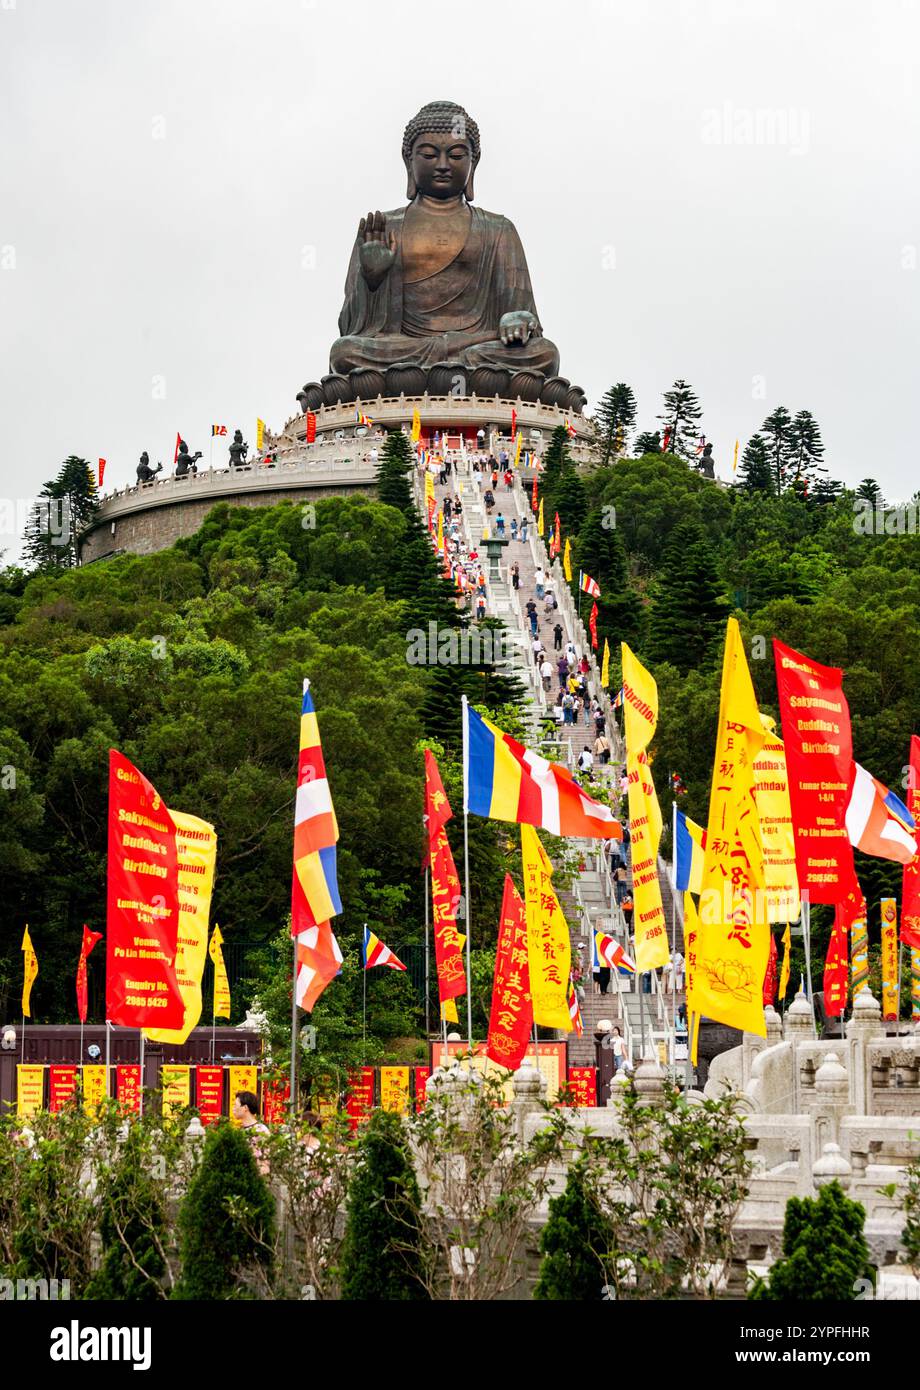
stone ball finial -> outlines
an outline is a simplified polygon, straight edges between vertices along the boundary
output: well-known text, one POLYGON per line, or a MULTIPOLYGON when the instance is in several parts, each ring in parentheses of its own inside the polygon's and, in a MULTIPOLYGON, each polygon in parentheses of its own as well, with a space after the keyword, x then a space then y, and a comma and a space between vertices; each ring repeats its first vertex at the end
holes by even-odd
POLYGON ((837 1053, 832 1051, 825 1055, 815 1074, 815 1087, 817 1091, 848 1094, 849 1090, 849 1080, 847 1071, 840 1061, 837 1053))
POLYGON ((643 1057, 636 1068, 633 1083, 637 1094, 645 1105, 660 1105, 663 1101, 665 1080, 663 1071, 656 1057, 643 1057))
POLYGON ((869 1021, 870 1019, 881 1018, 881 1006, 868 987, 864 987, 855 997, 853 1003, 853 1017, 858 1018, 862 1021, 869 1021))
POLYGON ((545 1097, 547 1089, 546 1081, 540 1072, 529 1062, 525 1060, 521 1067, 514 1073, 512 1085, 515 1100, 540 1101, 545 1097))
POLYGON ((197 1140, 205 1138, 205 1130, 198 1115, 193 1115, 185 1131, 186 1138, 197 1140))
POLYGON ((852 1178, 852 1168, 836 1142, 827 1142, 823 1145, 821 1157, 813 1164, 812 1175, 815 1187, 819 1188, 836 1180, 845 1191, 849 1188, 852 1178))
POLYGON ((767 1046, 772 1046, 782 1040, 783 1035, 782 1020, 773 1005, 767 1005, 764 1012, 766 1029, 766 1038, 767 1046))
POLYGON ((813 1035, 814 1029, 814 1013, 812 1005, 802 989, 800 990, 786 1014, 785 1028, 786 1034, 806 1034, 813 1035))

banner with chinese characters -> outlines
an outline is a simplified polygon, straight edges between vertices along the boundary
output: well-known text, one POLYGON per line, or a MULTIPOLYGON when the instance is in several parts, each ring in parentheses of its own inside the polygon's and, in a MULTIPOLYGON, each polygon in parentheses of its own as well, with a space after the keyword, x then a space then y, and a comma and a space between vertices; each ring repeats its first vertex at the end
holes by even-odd
POLYGON ((415 1100, 415 1109, 417 1113, 424 1109, 427 1099, 426 1086, 431 1074, 430 1067, 416 1066, 414 1070, 415 1100))
POLYGON ((17 1064, 17 1118, 26 1118, 42 1110, 44 1097, 44 1066, 33 1064, 17 1064))
POLYGON ((380 1083, 381 1107, 385 1110, 405 1114, 409 1107, 409 1078, 410 1070, 408 1066, 388 1066, 380 1068, 380 1083))
POLYGON ((643 973, 665 965, 671 956, 657 870, 657 859, 662 829, 662 818, 646 750, 657 729, 658 709, 657 686, 651 674, 642 666, 626 643, 621 643, 628 810, 630 821, 634 914, 635 956, 637 971, 643 973))
POLYGON ((849 708, 842 690, 842 670, 821 665, 774 639, 774 656, 791 808, 794 826, 797 875, 800 893, 808 893, 812 903, 839 903, 853 887, 854 861, 845 820, 848 802, 852 746, 849 708))
POLYGON ((213 826, 199 817, 170 809, 176 831, 179 914, 175 971, 185 1013, 182 1025, 179 1029, 146 1029, 145 1034, 149 1040, 171 1043, 184 1043, 200 1019, 202 1011, 202 979, 207 952, 210 909, 216 860, 217 836, 213 826))
POLYGON ((223 1114, 223 1066, 214 1064, 196 1065, 196 1104, 202 1125, 206 1126, 216 1122, 223 1114))
POLYGON ((287 1106, 290 1096, 290 1083, 288 1079, 277 1079, 272 1081, 263 1082, 261 1117, 266 1124, 282 1124, 287 1119, 287 1106))
POLYGON ((897 926, 897 904, 895 898, 882 898, 880 903, 881 915, 881 965, 882 987, 882 1018, 886 1021, 898 1020, 900 1004, 899 956, 897 926))
POLYGON ((127 1113, 139 1113, 141 1096, 141 1070, 139 1064, 121 1064, 116 1067, 116 1098, 119 1107, 127 1113))
POLYGON ((107 1085, 106 1068, 104 1064, 83 1065, 82 1070, 83 1104, 85 1114, 95 1116, 99 1107, 106 1098, 107 1094, 107 1085))
POLYGON ((597 1069, 593 1067, 569 1067, 567 1078, 568 1088, 572 1098, 571 1102, 573 1106, 580 1108, 593 1108, 597 1106, 597 1069))
POLYGON ((153 785, 118 751, 110 748, 108 832, 106 1018, 115 1025, 140 1028, 181 1028, 184 1017, 184 1005, 175 973, 179 908, 176 825, 153 785))
POLYGON ((356 1131, 360 1124, 366 1122, 374 1105, 375 1083, 375 1069, 371 1066, 365 1066, 350 1074, 349 1078, 346 1107, 352 1132, 356 1131))
POLYGON ((849 970, 847 921, 843 904, 838 904, 835 910, 835 918, 828 947, 823 981, 824 1001, 824 1009, 826 1017, 838 1017, 843 1014, 847 1002, 849 970))
MULTIPOLYGON (((920 851, 910 863, 904 866, 902 881, 901 920, 901 942, 912 948, 920 948, 920 851)), ((913 735, 910 742, 906 804, 916 823, 920 827, 920 737, 913 735)))
POLYGON ((754 793, 761 833, 767 916, 769 923, 797 921, 800 913, 800 899, 795 854, 795 840, 790 801, 784 744, 775 734, 774 721, 761 714, 765 735, 761 751, 754 760, 754 793))
POLYGON ((487 1051, 490 1059, 514 1072, 520 1067, 532 1032, 533 1018, 529 971, 528 929, 524 905, 510 875, 506 874, 498 933, 487 1051))
POLYGON ((164 1064, 161 1069, 160 1078, 162 1093, 162 1112, 164 1116, 171 1116, 191 1104, 190 1084, 190 1065, 164 1064))
POLYGON ((247 1091, 258 1096, 258 1070, 256 1065, 250 1064, 243 1065, 231 1065, 228 1069, 229 1086, 228 1099, 228 1108, 229 1114, 234 1124, 240 1123, 233 1118, 236 1096, 241 1091, 247 1091))
POLYGON ((858 887, 849 893, 842 903, 842 909, 850 929, 850 969, 851 991, 853 999, 868 986, 869 967, 868 962, 868 942, 867 911, 865 901, 858 887))
MULTIPOLYGON (((547 1086, 546 1099, 548 1104, 554 1104, 566 1083, 567 1045, 564 1041, 540 1042, 537 1049, 532 1041, 528 1046, 525 1060, 540 1072, 547 1086)), ((486 1075, 497 1078, 502 1083, 502 1094, 507 1103, 513 1099, 514 1075, 496 1064, 487 1056, 484 1043, 474 1043, 474 1052, 471 1063, 474 1068, 486 1075)), ((432 1044, 432 1068, 448 1065, 455 1058, 467 1056, 469 1049, 467 1041, 444 1043, 440 1042, 432 1044)))
POLYGON ((529 978, 533 1019, 537 1024, 567 1032, 573 1028, 568 1005, 568 987, 571 964, 571 940, 568 927, 552 885, 552 866, 533 826, 521 823, 521 839, 528 945, 529 978))
POLYGON ((439 997, 441 1003, 458 997, 466 992, 465 968, 456 925, 456 913, 460 890, 459 880, 445 830, 441 827, 430 841, 430 863, 433 925, 439 997))
POLYGON ((49 1109, 51 1113, 57 1113, 71 1103, 75 1093, 77 1084, 77 1065, 53 1064, 48 1067, 49 1075, 49 1109))
MULTIPOLYGON (((700 928, 687 1003, 689 1013, 766 1037, 763 990, 770 950, 770 927, 766 920, 761 837, 754 793, 754 762, 765 741, 760 716, 737 620, 731 617, 727 623, 699 914, 700 928)), ((696 1063, 696 1032, 691 1041, 691 1058, 696 1063)))

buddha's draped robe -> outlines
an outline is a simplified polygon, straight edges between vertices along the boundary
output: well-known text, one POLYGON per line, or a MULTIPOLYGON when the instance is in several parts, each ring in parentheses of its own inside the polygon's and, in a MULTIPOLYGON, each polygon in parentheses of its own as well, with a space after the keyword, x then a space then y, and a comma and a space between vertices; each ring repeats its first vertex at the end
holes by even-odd
POLYGON ((361 270, 359 256, 360 236, 355 242, 349 266, 337 340, 330 351, 330 367, 333 372, 407 364, 429 367, 443 361, 470 367, 500 365, 514 370, 528 368, 556 375, 560 363, 555 345, 542 336, 523 248, 514 225, 505 218, 469 204, 442 213, 418 199, 407 207, 386 213, 386 237, 393 233, 396 240, 396 260, 377 289, 371 291, 361 270), (498 324, 504 313, 528 310, 538 321, 527 343, 501 343, 498 324))

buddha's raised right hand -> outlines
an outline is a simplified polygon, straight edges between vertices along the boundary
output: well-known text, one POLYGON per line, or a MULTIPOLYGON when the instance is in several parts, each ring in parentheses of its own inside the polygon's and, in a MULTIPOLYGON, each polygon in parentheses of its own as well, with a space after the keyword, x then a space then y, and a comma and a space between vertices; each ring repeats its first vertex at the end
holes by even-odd
POLYGON ((374 290, 380 285, 394 263, 396 254, 396 239, 393 232, 387 234, 385 215, 378 210, 361 219, 359 225, 359 259, 363 275, 370 288, 374 290))

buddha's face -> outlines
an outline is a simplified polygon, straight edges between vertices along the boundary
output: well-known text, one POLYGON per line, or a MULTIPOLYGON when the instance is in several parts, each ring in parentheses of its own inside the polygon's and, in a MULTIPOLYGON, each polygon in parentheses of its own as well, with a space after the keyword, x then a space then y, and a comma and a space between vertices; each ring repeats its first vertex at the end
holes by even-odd
POLYGON ((443 134, 427 133, 417 137, 412 147, 411 160, 412 175, 420 193, 436 199, 454 198, 462 193, 468 182, 472 165, 472 152, 468 142, 448 132, 443 134))

